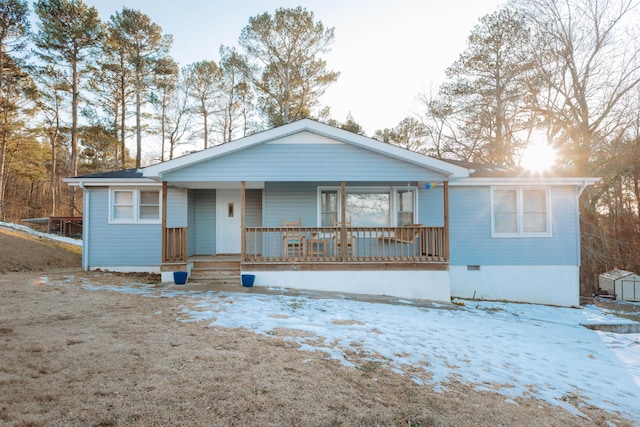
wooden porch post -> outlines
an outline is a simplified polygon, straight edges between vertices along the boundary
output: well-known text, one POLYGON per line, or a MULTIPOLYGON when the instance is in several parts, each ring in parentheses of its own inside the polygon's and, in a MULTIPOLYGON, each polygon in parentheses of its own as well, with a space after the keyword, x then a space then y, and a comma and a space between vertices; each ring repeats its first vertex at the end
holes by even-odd
POLYGON ((244 259, 246 246, 245 233, 245 204, 246 182, 241 180, 241 261, 244 259))
POLYGON ((162 181, 162 205, 161 222, 162 234, 161 238, 162 250, 162 263, 165 263, 167 259, 166 249, 167 243, 166 239, 167 239, 166 233, 167 219, 167 200, 168 186, 166 181, 162 181))
POLYGON ((444 181, 443 185, 444 201, 444 251, 445 261, 449 262, 450 251, 449 238, 450 234, 449 217, 449 190, 448 181, 444 181))
POLYGON ((341 254, 342 262, 347 262, 347 247, 346 243, 347 241, 346 218, 346 182, 342 181, 341 184, 341 231, 340 229, 341 254))

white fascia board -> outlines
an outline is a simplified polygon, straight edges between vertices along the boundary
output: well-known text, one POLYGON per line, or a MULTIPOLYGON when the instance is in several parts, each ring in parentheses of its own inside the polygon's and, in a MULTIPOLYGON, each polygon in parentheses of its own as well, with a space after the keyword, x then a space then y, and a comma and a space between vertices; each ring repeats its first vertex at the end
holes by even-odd
POLYGON ((289 124, 274 128, 234 141, 210 148, 175 159, 144 168, 139 170, 148 178, 161 178, 163 174, 171 172, 177 169, 245 149, 254 145, 265 143, 306 131, 310 132, 356 146, 421 166, 443 174, 451 178, 461 178, 468 177, 469 173, 468 169, 389 144, 370 138, 308 119, 304 119, 289 124))
POLYGON ((595 177, 504 177, 476 178, 470 177, 449 182, 449 186, 486 186, 499 185, 503 186, 507 185, 514 186, 532 185, 577 186, 581 187, 595 184, 601 181, 601 178, 595 177))
POLYGON ((151 179, 143 178, 130 179, 122 178, 65 178, 62 180, 70 186, 76 186, 83 185, 87 187, 92 186, 134 186, 138 187, 143 186, 159 186, 160 183, 151 179))

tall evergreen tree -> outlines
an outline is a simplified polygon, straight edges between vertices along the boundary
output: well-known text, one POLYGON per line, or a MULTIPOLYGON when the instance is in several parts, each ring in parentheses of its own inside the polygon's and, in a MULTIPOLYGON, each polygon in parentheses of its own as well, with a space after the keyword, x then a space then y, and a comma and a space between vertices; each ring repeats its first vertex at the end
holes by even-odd
POLYGON ((142 141, 142 107, 145 101, 145 96, 148 92, 156 63, 162 58, 167 56, 172 43, 172 37, 168 35, 163 35, 161 27, 152 21, 150 17, 140 11, 124 7, 121 12, 117 12, 111 19, 111 24, 114 30, 113 37, 122 48, 127 62, 131 65, 134 79, 135 93, 136 139, 136 167, 141 167, 142 141))
MULTIPOLYGON (((79 112, 80 92, 82 79, 86 72, 88 62, 93 59, 92 55, 102 39, 102 26, 96 7, 89 7, 81 0, 40 0, 35 3, 35 11, 39 19, 39 30, 34 38, 34 42, 38 49, 38 56, 47 63, 64 69, 64 77, 68 80, 71 99, 71 161, 70 174, 73 176, 77 175, 79 112)), ((69 214, 73 215, 75 211, 75 192, 71 191, 69 214)))
POLYGON ((241 57, 236 50, 222 46, 220 49, 220 67, 222 70, 222 77, 219 86, 219 105, 221 112, 218 116, 218 123, 217 128, 222 137, 222 141, 226 143, 232 140, 237 136, 243 137, 247 135, 249 130, 251 118, 255 110, 254 105, 255 95, 251 88, 250 83, 246 78, 243 72, 243 62, 241 57))
POLYGON ((21 128, 20 108, 25 81, 29 78, 23 71, 14 53, 18 53, 24 49, 27 37, 29 33, 28 6, 26 1, 16 0, 2 0, 0 4, 0 218, 4 218, 4 208, 6 203, 5 194, 5 165, 8 142, 14 133, 21 128))
POLYGON ((159 113, 160 123, 161 151, 160 160, 165 161, 165 149, 167 132, 168 116, 168 109, 171 102, 176 93, 180 72, 178 64, 171 57, 167 57, 157 61, 154 76, 152 80, 155 91, 151 96, 151 102, 159 113))
POLYGON ((202 119, 202 134, 204 145, 204 149, 208 148, 211 123, 211 116, 216 113, 220 113, 217 99, 219 96, 218 88, 222 77, 222 71, 214 61, 205 61, 207 60, 194 63, 187 66, 184 70, 188 96, 193 100, 194 110, 202 119))
POLYGON ((267 13, 250 18, 247 26, 242 30, 238 44, 244 49, 246 66, 242 70, 255 87, 259 97, 260 107, 270 126, 276 126, 310 116, 313 108, 317 106, 320 98, 329 86, 337 80, 339 73, 327 70, 325 61, 318 56, 327 52, 334 39, 334 28, 326 28, 320 21, 314 21, 314 14, 301 7, 293 9, 280 8, 276 10, 273 16, 267 13))
POLYGON ((468 38, 467 47, 458 60, 446 70, 448 81, 441 87, 441 92, 456 118, 463 133, 463 145, 471 145, 475 147, 474 160, 497 165, 513 165, 522 142, 518 135, 520 131, 531 127, 530 116, 526 106, 526 96, 530 87, 532 71, 530 32, 522 15, 512 9, 502 9, 481 19, 480 24, 475 27, 468 38))

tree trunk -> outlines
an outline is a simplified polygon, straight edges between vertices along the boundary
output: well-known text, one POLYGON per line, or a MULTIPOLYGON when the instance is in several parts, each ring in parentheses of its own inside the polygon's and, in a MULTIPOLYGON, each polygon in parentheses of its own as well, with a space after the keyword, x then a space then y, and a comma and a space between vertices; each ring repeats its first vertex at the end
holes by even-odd
POLYGON ((141 128, 141 84, 140 79, 142 78, 139 71, 136 76, 136 145, 137 149, 136 158, 136 168, 141 168, 141 148, 142 144, 141 137, 142 139, 141 128))
POLYGON ((5 182, 4 175, 5 161, 5 157, 7 142, 7 136, 3 133, 0 137, 0 219, 5 222, 5 209, 6 203, 4 195, 5 195, 5 182))
POLYGON ((58 137, 58 131, 56 128, 55 132, 51 132, 49 135, 51 148, 51 162, 50 181, 49 186, 50 188, 51 216, 57 216, 57 192, 56 188, 57 160, 57 154, 56 145, 58 137))
MULTIPOLYGON (((72 61, 72 116, 71 139, 71 168, 70 175, 73 177, 77 176, 77 159, 78 155, 77 153, 78 137, 77 133, 78 127, 78 112, 79 94, 78 92, 79 88, 78 79, 79 79, 77 67, 77 61, 72 61)), ((71 186, 69 194, 69 206, 68 210, 69 216, 74 216, 75 212, 75 187, 71 186)))
POLYGON ((124 169, 126 168, 126 148, 125 144, 126 132, 126 104, 125 100, 126 92, 126 79, 124 70, 125 64, 121 55, 121 61, 120 66, 122 71, 121 74, 120 88, 121 92, 120 94, 121 100, 120 98, 121 105, 120 124, 121 164, 121 168, 124 169))

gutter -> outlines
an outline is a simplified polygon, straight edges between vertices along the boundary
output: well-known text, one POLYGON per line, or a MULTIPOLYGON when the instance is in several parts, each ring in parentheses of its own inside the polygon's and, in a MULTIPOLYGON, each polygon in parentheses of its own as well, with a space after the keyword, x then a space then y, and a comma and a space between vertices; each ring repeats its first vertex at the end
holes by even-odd
POLYGON ((82 258, 82 266, 83 270, 88 271, 89 267, 88 259, 89 251, 88 252, 90 232, 89 234, 90 227, 87 220, 88 216, 84 213, 88 213, 90 208, 90 194, 89 190, 85 187, 84 181, 79 181, 78 186, 83 192, 83 231, 82 258))

